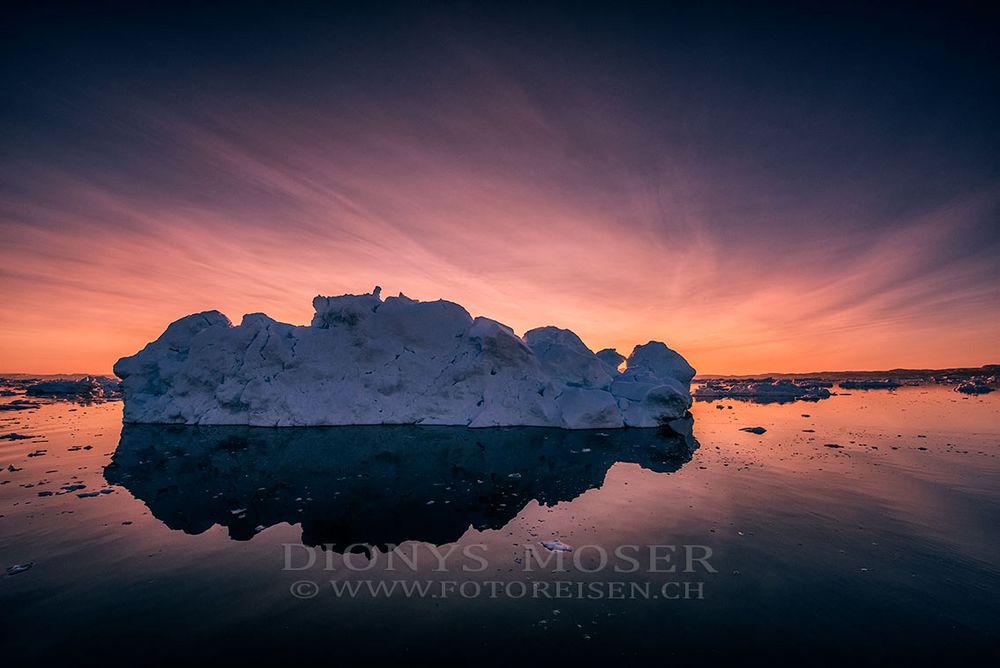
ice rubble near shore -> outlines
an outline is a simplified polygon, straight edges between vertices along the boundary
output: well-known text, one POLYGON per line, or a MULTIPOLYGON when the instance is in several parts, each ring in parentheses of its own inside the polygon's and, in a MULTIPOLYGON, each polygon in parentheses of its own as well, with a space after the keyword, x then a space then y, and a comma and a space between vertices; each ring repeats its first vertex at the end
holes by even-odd
POLYGON ((314 298, 315 313, 310 327, 280 323, 263 314, 247 314, 237 327, 218 311, 199 312, 172 323, 161 336, 133 356, 120 359, 113 369, 122 380, 125 422, 269 426, 306 426, 382 424, 466 425, 471 427, 542 426, 576 429, 661 426, 686 414, 691 405, 690 382, 696 372, 683 357, 658 341, 635 347, 622 373, 616 369, 622 357, 610 349, 596 355, 571 331, 554 327, 535 328, 519 338, 508 326, 484 317, 473 318, 461 305, 446 301, 420 302, 401 295, 382 299, 377 287, 372 294, 314 298))

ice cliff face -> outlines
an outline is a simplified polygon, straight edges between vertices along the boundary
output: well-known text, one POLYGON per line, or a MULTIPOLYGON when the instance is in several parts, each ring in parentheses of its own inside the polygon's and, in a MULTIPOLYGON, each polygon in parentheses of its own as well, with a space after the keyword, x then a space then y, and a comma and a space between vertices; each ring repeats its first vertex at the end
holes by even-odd
POLYGON ((689 383, 696 372, 682 357, 659 341, 635 347, 622 374, 615 368, 621 357, 613 351, 592 352, 572 331, 551 327, 533 329, 520 338, 507 326, 484 317, 473 318, 461 305, 445 301, 419 302, 401 295, 381 300, 378 287, 372 294, 314 298, 315 315, 310 326, 292 326, 260 314, 247 314, 238 327, 216 310, 190 315, 171 324, 161 336, 138 353, 118 361, 113 370, 122 380, 125 422, 269 426, 396 424, 465 425, 472 427, 513 426, 551 426, 572 429, 659 426, 684 415, 691 406, 689 383))

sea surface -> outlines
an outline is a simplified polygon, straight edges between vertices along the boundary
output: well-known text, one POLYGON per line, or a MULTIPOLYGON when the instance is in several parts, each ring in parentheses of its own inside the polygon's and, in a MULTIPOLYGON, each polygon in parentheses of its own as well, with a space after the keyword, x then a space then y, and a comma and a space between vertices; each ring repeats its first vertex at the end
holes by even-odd
POLYGON ((390 660, 474 664, 580 665, 685 658, 750 660, 768 657, 894 665, 905 659, 996 660, 1000 620, 1000 393, 971 398, 933 384, 890 391, 853 391, 816 402, 760 404, 731 400, 695 403, 692 420, 676 424, 677 431, 368 427, 287 429, 121 425, 121 404, 44 403, 38 409, 0 412, 0 523, 0 655, 6 664, 97 661, 129 665, 234 660, 381 664, 390 660))

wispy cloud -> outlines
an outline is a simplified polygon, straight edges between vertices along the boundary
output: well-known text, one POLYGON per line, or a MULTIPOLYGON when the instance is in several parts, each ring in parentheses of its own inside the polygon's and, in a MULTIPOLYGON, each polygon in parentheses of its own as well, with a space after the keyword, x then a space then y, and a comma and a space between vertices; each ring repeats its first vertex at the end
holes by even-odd
MULTIPOLYGON (((831 167, 832 192, 822 187, 823 170, 803 182, 801 149, 767 145, 783 129, 759 129, 754 119, 716 112, 712 128, 727 119, 739 124, 712 141, 700 116, 667 109, 653 123, 607 91, 567 83, 554 95, 473 54, 459 54, 455 82, 438 80, 391 100, 347 90, 320 79, 315 97, 275 100, 214 90, 179 102, 124 89, 93 91, 84 123, 91 133, 71 133, 70 141, 3 162, 0 264, 0 370, 107 371, 118 356, 133 352, 177 316, 216 307, 236 320, 243 312, 262 311, 291 322, 308 323, 312 295, 368 290, 375 284, 422 299, 447 298, 522 330, 548 323, 571 327, 596 349, 661 339, 685 353, 702 372, 731 372, 858 367, 979 364, 1000 359, 1000 291, 995 226, 1000 190, 995 184, 961 184, 945 196, 894 208, 886 203, 907 175, 855 181, 831 167), (756 135, 755 150, 725 144, 732 134, 756 135)), ((899 166, 902 156, 873 157, 864 173, 899 166)))

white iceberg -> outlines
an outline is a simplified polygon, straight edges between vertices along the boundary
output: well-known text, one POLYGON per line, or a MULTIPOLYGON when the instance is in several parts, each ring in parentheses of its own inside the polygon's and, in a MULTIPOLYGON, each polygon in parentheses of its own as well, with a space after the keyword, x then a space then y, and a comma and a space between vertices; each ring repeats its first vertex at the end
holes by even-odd
POLYGON ((314 298, 315 315, 309 327, 280 323, 262 314, 248 314, 237 327, 216 310, 190 315, 171 324, 161 336, 135 355, 118 360, 113 370, 122 380, 125 422, 219 425, 299 426, 391 424, 459 425, 474 427, 543 426, 571 429, 635 427, 658 427, 685 415, 691 406, 690 383, 696 371, 681 356, 658 341, 636 347, 619 373, 614 350, 595 355, 572 331, 551 327, 533 329, 520 338, 507 326, 484 317, 473 318, 461 305, 446 301, 420 302, 401 295, 382 299, 378 287, 370 294, 314 298))

